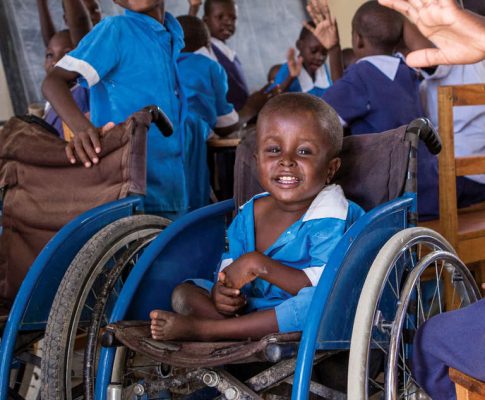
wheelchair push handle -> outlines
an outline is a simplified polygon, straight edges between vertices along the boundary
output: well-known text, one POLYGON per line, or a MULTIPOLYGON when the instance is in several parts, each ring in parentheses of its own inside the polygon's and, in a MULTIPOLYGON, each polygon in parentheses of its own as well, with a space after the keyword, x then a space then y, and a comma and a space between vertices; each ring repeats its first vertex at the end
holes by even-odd
POLYGON ((417 135, 425 144, 430 152, 435 155, 440 153, 442 146, 441 140, 439 135, 429 120, 425 118, 420 118, 411 122, 408 127, 408 131, 417 135))
POLYGON ((153 105, 151 106, 145 107, 144 111, 145 110, 149 112, 152 118, 152 121, 157 127, 164 136, 167 137, 171 136, 173 132, 173 125, 168 116, 157 106, 153 105))

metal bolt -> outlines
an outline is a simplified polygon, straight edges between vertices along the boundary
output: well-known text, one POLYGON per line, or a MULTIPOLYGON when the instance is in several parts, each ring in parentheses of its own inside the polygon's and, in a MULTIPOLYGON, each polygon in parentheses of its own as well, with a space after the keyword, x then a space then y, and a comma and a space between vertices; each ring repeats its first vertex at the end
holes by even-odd
POLYGON ((224 396, 225 396, 227 400, 235 400, 239 398, 239 391, 237 388, 233 387, 228 387, 224 392, 224 396))
POLYGON ((145 393, 145 389, 143 385, 141 384, 136 384, 133 388, 133 394, 139 397, 143 396, 145 393))
POLYGON ((215 387, 217 386, 219 382, 219 378, 218 374, 212 371, 208 372, 207 372, 204 374, 202 379, 204 384, 209 387, 215 387))

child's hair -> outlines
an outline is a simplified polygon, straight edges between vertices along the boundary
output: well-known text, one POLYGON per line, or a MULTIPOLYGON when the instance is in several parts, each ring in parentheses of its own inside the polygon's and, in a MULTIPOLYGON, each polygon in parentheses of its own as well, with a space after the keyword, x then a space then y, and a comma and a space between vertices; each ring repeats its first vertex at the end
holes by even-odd
POLYGON ((399 13, 384 6, 373 0, 365 3, 358 9, 353 18, 352 25, 353 29, 360 35, 368 40, 371 45, 380 50, 387 52, 392 52, 400 42, 403 30, 403 19, 399 13))
POLYGON ((337 113, 333 108, 320 98, 307 93, 285 93, 274 97, 269 100, 262 109, 258 117, 258 121, 262 120, 273 113, 295 115, 299 112, 311 112, 320 124, 322 133, 328 141, 331 147, 331 157, 337 157, 341 151, 343 140, 343 129, 337 113))
POLYGON ((183 15, 176 18, 182 27, 184 34, 185 48, 182 50, 185 52, 192 52, 196 51, 202 47, 209 46, 210 42, 210 34, 208 29, 205 23, 200 19, 194 16, 187 15, 183 15))
MULTIPOLYGON (((306 39, 309 35, 313 35, 313 34, 310 30, 305 27, 307 26, 303 26, 300 32, 298 40, 300 40, 301 41, 306 39)), ((307 21, 307 24, 312 27, 315 28, 316 26, 314 22, 312 21, 307 21)))
POLYGON ((206 0, 204 4, 204 15, 206 16, 210 14, 212 9, 212 5, 215 4, 223 4, 234 5, 235 7, 235 1, 233 0, 206 0))

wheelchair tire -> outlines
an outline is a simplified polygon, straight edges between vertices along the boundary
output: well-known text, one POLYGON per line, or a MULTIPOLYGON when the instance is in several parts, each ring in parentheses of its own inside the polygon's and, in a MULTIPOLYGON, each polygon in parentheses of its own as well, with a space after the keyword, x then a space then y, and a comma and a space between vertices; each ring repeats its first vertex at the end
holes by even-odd
POLYGON ((372 265, 365 282, 359 301, 354 321, 349 362, 348 389, 348 400, 367 399, 379 393, 377 398, 390 399, 427 399, 428 397, 411 376, 409 361, 412 351, 412 342, 415 332, 426 320, 439 313, 446 311, 445 296, 441 294, 445 278, 450 278, 453 297, 456 293, 461 300, 458 306, 462 307, 477 301, 480 296, 478 288, 466 266, 460 261, 450 244, 439 234, 427 228, 409 228, 393 236, 384 246, 378 254, 372 265), (426 297, 431 297, 430 303, 426 297), (376 374, 376 361, 378 368, 376 374))
MULTIPOLYGON (((65 274, 57 292, 50 312, 46 328, 41 366, 42 385, 40 397, 51 400, 74 400, 74 395, 82 386, 83 397, 75 396, 79 398, 92 397, 92 393, 86 393, 85 378, 80 378, 81 382, 75 384, 71 376, 74 366, 81 366, 84 373, 84 354, 78 356, 75 343, 80 333, 89 340, 88 333, 96 338, 93 345, 97 346, 97 338, 103 324, 107 322, 107 317, 125 278, 145 248, 171 222, 167 219, 150 215, 136 215, 121 219, 105 227, 90 239, 77 254, 65 274), (106 292, 108 285, 112 290, 106 292), (95 307, 100 302, 101 306, 95 307), (108 297, 112 300, 108 303, 108 297)), ((91 340, 91 357, 93 344, 91 340)))

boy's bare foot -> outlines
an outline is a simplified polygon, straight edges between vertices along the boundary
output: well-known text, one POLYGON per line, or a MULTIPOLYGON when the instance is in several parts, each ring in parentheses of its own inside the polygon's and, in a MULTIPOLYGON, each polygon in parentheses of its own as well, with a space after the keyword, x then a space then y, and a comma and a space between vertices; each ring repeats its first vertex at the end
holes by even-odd
POLYGON ((161 310, 154 310, 150 313, 151 323, 151 330, 152 338, 156 340, 174 340, 197 339, 203 339, 197 329, 197 324, 195 318, 161 310))

